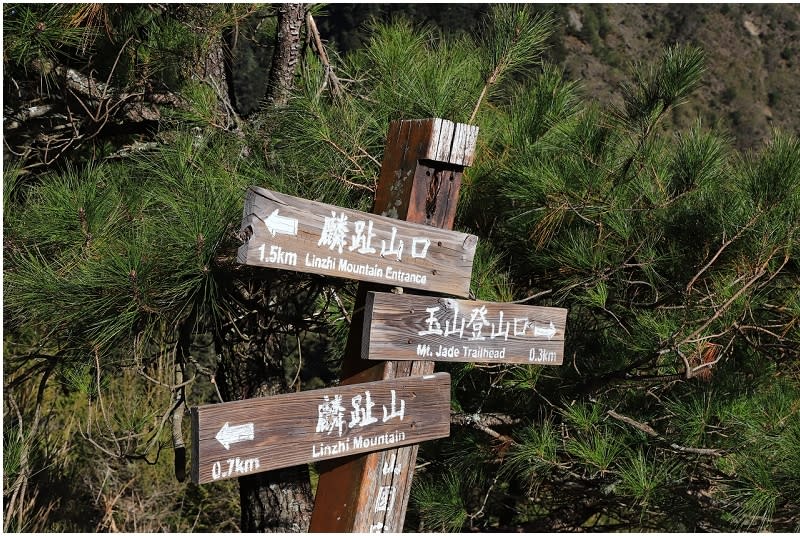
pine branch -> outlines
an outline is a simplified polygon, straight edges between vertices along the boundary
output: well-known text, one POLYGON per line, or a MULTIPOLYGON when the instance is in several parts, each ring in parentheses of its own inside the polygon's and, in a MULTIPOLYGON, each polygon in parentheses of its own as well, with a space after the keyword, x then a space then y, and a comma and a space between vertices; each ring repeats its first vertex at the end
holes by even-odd
POLYGON ((694 342, 694 338, 704 331, 707 327, 725 313, 730 306, 750 287, 763 277, 767 272, 767 265, 781 247, 776 247, 770 255, 767 261, 760 266, 752 278, 745 283, 738 291, 721 306, 716 308, 716 312, 709 319, 677 345, 679 347, 684 344, 694 342))
POLYGON ((697 279, 709 268, 713 265, 713 264, 728 246, 740 238, 743 233, 754 224, 763 213, 764 212, 758 212, 729 240, 723 240, 723 243, 712 259, 699 270, 686 286, 686 292, 689 293, 697 279))
POLYGON ((341 97, 343 92, 340 80, 336 75, 331 65, 323 44, 318 30, 310 10, 307 14, 306 21, 309 33, 311 34, 316 50, 325 69, 325 81, 320 88, 320 93, 330 79, 331 84, 331 92, 334 97, 341 97))
POLYGON ((483 101, 490 86, 495 84, 500 69, 500 65, 498 65, 489 77, 484 85, 477 101, 469 119, 468 123, 472 124, 473 123, 483 101))
POLYGON ((31 119, 42 117, 53 111, 56 107, 52 105, 35 105, 13 110, 6 110, 5 116, 12 116, 13 120, 3 126, 7 130, 13 130, 18 128, 23 124, 31 119))
POLYGON ((451 413, 450 423, 463 426, 470 426, 479 430, 504 443, 514 445, 518 443, 509 436, 500 433, 493 429, 492 426, 506 425, 518 423, 521 420, 502 414, 487 414, 477 413, 473 414, 457 413, 451 413))
POLYGON ((689 447, 682 446, 675 443, 670 443, 651 427, 648 425, 637 421, 629 417, 619 414, 612 410, 605 412, 611 417, 627 424, 637 429, 654 438, 668 443, 671 448, 678 451, 687 453, 711 456, 718 457, 723 455, 724 451, 717 449, 713 449, 689 447))
POLYGON ((35 70, 41 75, 53 73, 64 79, 67 88, 79 97, 87 99, 97 110, 93 113, 84 107, 94 121, 99 122, 102 118, 100 114, 107 115, 112 110, 121 106, 126 119, 133 122, 148 121, 160 119, 160 113, 156 107, 147 105, 167 105, 177 108, 185 106, 185 102, 178 96, 172 93, 127 92, 107 83, 101 82, 74 69, 48 62, 37 60, 31 63, 35 70))
POLYGON ((553 292, 553 289, 547 289, 549 290, 542 291, 531 295, 521 299, 509 302, 507 303, 518 304, 525 303, 553 292))
POLYGON ((473 123, 482 104, 493 87, 501 82, 507 75, 515 70, 523 71, 529 69, 540 53, 547 38, 550 34, 552 21, 549 14, 542 17, 533 17, 526 6, 509 6, 501 5, 495 7, 491 15, 491 34, 486 44, 492 51, 493 65, 488 75, 468 122, 473 123))

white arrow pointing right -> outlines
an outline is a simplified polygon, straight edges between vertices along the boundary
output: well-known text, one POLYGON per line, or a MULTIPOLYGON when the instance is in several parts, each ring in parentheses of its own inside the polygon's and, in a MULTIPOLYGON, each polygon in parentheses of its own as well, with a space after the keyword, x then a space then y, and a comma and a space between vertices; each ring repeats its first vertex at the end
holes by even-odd
POLYGON ((551 340, 553 336, 558 332, 554 325, 552 321, 550 321, 549 326, 545 328, 541 328, 535 325, 534 328, 534 336, 537 337, 539 336, 546 337, 551 340))

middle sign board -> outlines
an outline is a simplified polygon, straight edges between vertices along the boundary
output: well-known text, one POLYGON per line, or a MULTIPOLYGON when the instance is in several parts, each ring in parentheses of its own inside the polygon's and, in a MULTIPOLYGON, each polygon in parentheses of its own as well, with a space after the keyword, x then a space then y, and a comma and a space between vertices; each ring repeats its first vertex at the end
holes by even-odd
POLYGON ((346 278, 462 296, 468 296, 477 236, 408 222, 298 198, 257 187, 250 187, 246 196, 242 228, 250 237, 239 249, 237 258, 240 263, 346 278))
POLYGON ((362 347, 362 358, 386 360, 425 360, 436 361, 560 365, 563 361, 567 309, 481 301, 463 300, 442 297, 370 292, 367 296, 365 308, 364 343, 362 347))

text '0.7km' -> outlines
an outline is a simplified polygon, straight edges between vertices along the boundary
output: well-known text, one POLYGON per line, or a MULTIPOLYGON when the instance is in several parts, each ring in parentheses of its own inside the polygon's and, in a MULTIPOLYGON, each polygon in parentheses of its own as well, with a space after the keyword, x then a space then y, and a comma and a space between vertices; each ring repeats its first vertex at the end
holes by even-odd
POLYGON ((249 239, 238 250, 238 261, 244 264, 326 275, 463 296, 468 295, 477 238, 471 235, 403 221, 298 198, 251 186, 246 196, 242 228, 249 239))
POLYGON ((199 484, 359 453, 412 444, 449 435, 450 377, 445 372, 430 375, 402 378, 194 407, 191 411, 193 439, 192 476, 194 482, 199 484))

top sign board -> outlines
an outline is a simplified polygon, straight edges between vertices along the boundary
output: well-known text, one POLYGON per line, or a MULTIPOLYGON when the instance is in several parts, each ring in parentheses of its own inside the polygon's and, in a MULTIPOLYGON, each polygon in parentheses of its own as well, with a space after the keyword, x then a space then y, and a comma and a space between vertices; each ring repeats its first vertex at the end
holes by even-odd
POLYGON ((560 365, 563 361, 567 309, 531 306, 517 304, 464 300, 431 296, 370 292, 367 296, 362 357, 366 359, 395 360, 425 360, 436 361, 560 365))
POLYGON ((460 296, 468 296, 472 266, 477 240, 475 236, 347 209, 294 197, 252 186, 246 196, 242 229, 250 229, 250 239, 238 249, 238 261, 245 264, 342 277, 401 287, 420 289, 460 296))

